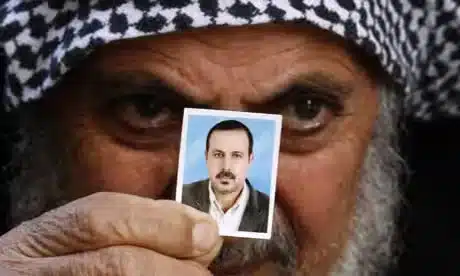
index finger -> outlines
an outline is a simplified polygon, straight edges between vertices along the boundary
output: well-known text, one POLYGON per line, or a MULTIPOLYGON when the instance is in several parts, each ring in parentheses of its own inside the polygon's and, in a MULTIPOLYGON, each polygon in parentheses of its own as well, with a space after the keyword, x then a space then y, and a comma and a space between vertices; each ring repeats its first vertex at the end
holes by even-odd
POLYGON ((131 195, 112 193, 98 193, 77 200, 40 216, 19 226, 0 238, 0 252, 20 252, 30 257, 49 257, 119 245, 129 245, 143 247, 171 257, 182 258, 195 258, 211 254, 217 254, 222 242, 218 234, 217 225, 211 217, 188 206, 169 200, 153 200, 131 195))

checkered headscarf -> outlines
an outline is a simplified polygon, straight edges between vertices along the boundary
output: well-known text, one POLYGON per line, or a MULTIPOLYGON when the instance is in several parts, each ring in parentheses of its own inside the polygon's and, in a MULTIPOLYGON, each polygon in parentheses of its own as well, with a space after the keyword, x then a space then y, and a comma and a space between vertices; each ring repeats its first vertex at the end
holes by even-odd
POLYGON ((134 0, 129 1, 113 0, 85 0, 75 1, 53 0, 6 0, 0 7, 0 54, 6 60, 4 96, 5 103, 8 109, 14 108, 23 103, 40 97, 95 47, 116 40, 170 32, 191 28, 216 25, 242 25, 286 21, 304 21, 333 32, 356 43, 371 54, 377 56, 383 67, 404 89, 408 111, 417 118, 430 119, 442 116, 460 115, 460 0, 437 1, 433 0, 418 1, 410 0, 257 0, 134 0))

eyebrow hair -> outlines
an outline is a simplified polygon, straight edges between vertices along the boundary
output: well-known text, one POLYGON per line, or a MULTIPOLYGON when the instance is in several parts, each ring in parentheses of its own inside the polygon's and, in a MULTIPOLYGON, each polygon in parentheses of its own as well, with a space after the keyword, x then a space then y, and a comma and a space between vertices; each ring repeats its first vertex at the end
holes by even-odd
POLYGON ((92 74, 90 78, 96 88, 103 88, 105 89, 100 89, 105 96, 110 97, 114 97, 127 96, 135 94, 151 94, 157 96, 161 99, 169 100, 170 102, 180 104, 189 107, 205 109, 210 109, 211 107, 206 104, 197 103, 197 101, 183 92, 154 74, 154 73, 142 70, 130 70, 124 71, 108 72, 101 70, 95 70, 92 74))
MULTIPOLYGON (((243 151, 241 151, 235 150, 237 151, 232 151, 229 153, 233 154, 237 153, 238 154, 245 155, 243 151)), ((218 152, 219 153, 224 153, 225 155, 225 152, 221 150, 217 149, 214 149, 210 152, 214 153, 218 152)))
POLYGON ((350 82, 344 82, 339 80, 331 74, 329 74, 322 72, 316 72, 295 78, 294 83, 308 85, 309 87, 316 88, 320 90, 327 90, 327 92, 332 93, 337 96, 341 97, 345 97, 349 96, 352 92, 352 86, 350 82))
POLYGON ((351 95, 353 91, 353 87, 351 82, 344 82, 335 77, 331 74, 319 71, 305 74, 301 74, 291 79, 282 86, 275 90, 274 94, 260 103, 253 103, 249 104, 250 107, 258 112, 267 112, 267 107, 276 108, 298 94, 298 91, 303 91, 307 90, 320 97, 329 98, 336 98, 343 101, 351 95))
MULTIPOLYGON (((169 92, 173 94, 179 95, 185 98, 182 93, 181 93, 175 88, 159 78, 155 74, 145 71, 141 70, 137 71, 127 71, 109 72, 98 70, 92 74, 90 78, 97 85, 107 85, 112 88, 133 88, 132 90, 145 92, 151 88, 160 88, 169 92)), ((120 90, 115 92, 128 92, 121 89, 120 90)))

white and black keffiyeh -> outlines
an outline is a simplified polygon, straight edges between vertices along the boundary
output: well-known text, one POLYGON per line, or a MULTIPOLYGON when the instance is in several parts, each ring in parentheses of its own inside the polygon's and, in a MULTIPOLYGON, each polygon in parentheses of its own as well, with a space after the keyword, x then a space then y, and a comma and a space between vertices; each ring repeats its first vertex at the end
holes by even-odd
POLYGON ((445 116, 460 116, 460 0, 371 0, 270 0, 134 0, 130 1, 112 0, 85 0, 75 1, 53 0, 7 0, 0 6, 0 52, 6 59, 4 97, 5 103, 8 109, 14 108, 23 103, 40 97, 95 47, 116 40, 213 25, 242 25, 284 21, 305 21, 349 39, 378 57, 383 67, 404 89, 408 111, 418 119, 432 119, 445 116))

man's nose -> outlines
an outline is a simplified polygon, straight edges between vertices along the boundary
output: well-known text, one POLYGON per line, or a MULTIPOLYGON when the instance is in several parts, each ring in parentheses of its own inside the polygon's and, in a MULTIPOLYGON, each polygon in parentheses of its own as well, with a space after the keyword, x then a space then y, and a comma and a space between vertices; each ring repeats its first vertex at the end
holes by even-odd
POLYGON ((231 163, 231 161, 229 157, 225 157, 224 159, 223 157, 223 163, 222 165, 224 170, 226 170, 226 171, 230 169, 231 163))

